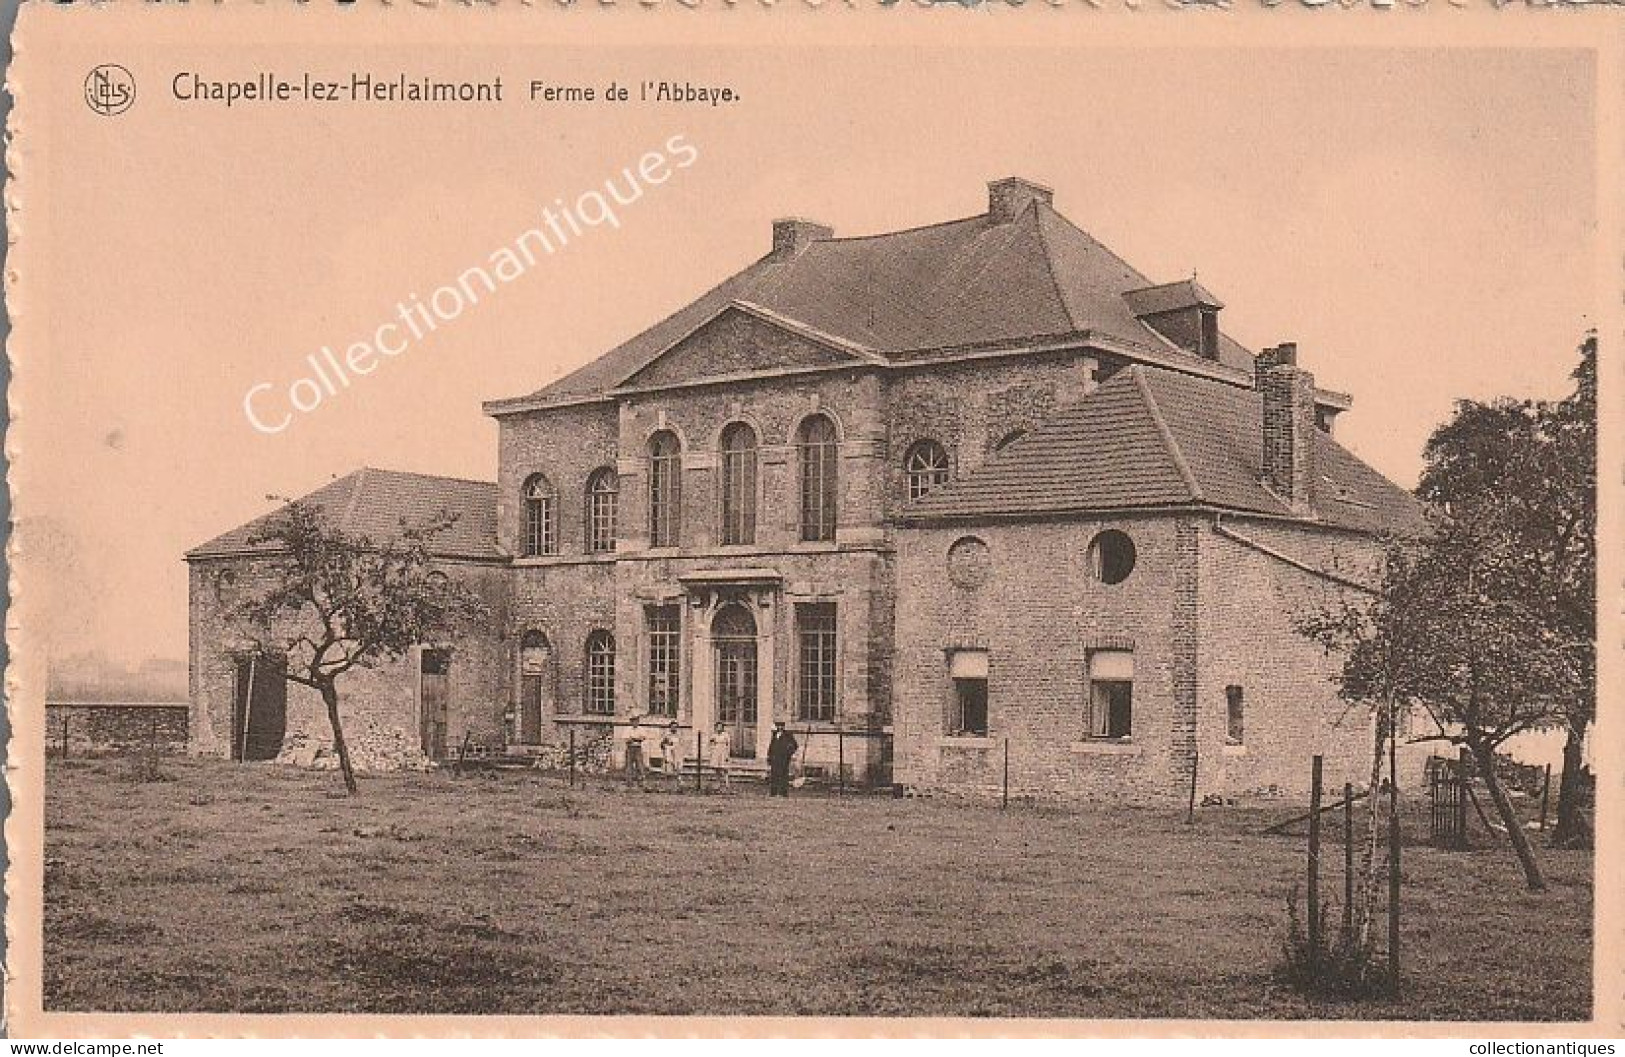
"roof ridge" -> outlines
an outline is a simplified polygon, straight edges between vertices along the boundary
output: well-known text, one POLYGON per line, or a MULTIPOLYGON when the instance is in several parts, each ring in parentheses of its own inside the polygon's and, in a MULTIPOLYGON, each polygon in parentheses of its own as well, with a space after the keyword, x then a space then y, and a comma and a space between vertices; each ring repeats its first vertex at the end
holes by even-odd
POLYGON ((358 471, 362 471, 390 476, 411 477, 442 481, 452 481, 471 484, 485 485, 494 487, 496 482, 473 478, 444 474, 437 474, 408 470, 400 470, 368 466, 363 466, 358 471))
POLYGON ((853 242, 898 236, 969 223, 986 217, 986 212, 944 221, 940 221, 894 230, 858 235, 836 236, 826 239, 815 240, 810 246, 840 242, 853 242))
POLYGON ((1143 272, 1131 264, 1090 232, 1082 228, 1051 206, 1041 206, 1040 208, 1045 209, 1058 221, 1087 240, 1118 265, 1150 286, 1150 278, 1143 272))
POLYGON ((347 529, 365 488, 369 467, 363 466, 348 476, 354 480, 350 494, 339 517, 334 519, 336 524, 347 529))
POLYGON ((1037 236, 1043 251, 1044 266, 1051 279, 1063 314, 1075 330, 1082 329, 1077 316, 1074 312, 1055 268, 1053 248, 1045 231, 1042 212, 1043 204, 1036 201, 1033 206, 1037 236))
MULTIPOLYGON (((988 273, 999 256, 1010 251, 1023 236, 1021 220, 1026 214, 1025 209, 1023 214, 1008 224, 993 225, 976 236, 976 240, 989 236, 1000 236, 996 248, 984 254, 977 270, 967 273, 960 270, 969 263, 974 263, 962 252, 949 268, 943 269, 936 282, 930 285, 932 290, 947 288, 956 291, 944 301, 942 310, 950 310, 961 303, 974 292, 976 282, 988 273)), ((1063 305, 1062 310, 1070 325, 1072 318, 1063 305)))
POLYGON ((1163 415, 1141 365, 1136 364, 1129 368, 1145 406, 1162 441, 1181 479, 1189 490, 1193 501, 1202 502, 1204 498, 1201 487, 1163 415))
MULTIPOLYGON (((640 337, 670 322, 733 284, 752 285, 761 281, 774 263, 770 254, 766 254, 716 283, 702 292, 613 346, 607 351, 594 356, 574 369, 543 386, 517 399, 524 400, 541 399, 552 390, 636 341, 640 337)), ((603 390, 623 384, 629 378, 650 365, 655 357, 641 361, 623 374, 618 375, 614 385, 601 387, 596 395, 602 396, 603 390)), ((731 290, 729 300, 737 299, 731 290)), ((497 402, 512 398, 498 398, 497 402)))

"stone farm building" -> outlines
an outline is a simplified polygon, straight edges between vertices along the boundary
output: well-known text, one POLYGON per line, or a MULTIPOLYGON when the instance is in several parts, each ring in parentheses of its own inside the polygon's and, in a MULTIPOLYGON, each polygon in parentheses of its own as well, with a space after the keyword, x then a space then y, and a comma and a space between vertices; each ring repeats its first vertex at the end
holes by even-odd
MULTIPOLYGON (((1295 619, 1371 579, 1382 533, 1420 525, 1415 500, 1334 442, 1331 427, 1351 397, 1317 388, 1289 343, 1254 355, 1222 332, 1220 300, 1193 279, 1154 284, 1058 213, 1047 189, 1014 177, 992 182, 984 214, 910 230, 844 239, 804 219, 775 221, 768 254, 648 330, 539 392, 484 405, 501 427, 496 484, 362 469, 309 497, 351 528, 377 533, 448 507, 461 518, 435 545, 441 568, 476 585, 492 605, 490 622, 341 684, 360 765, 381 767, 448 753, 464 742, 516 753, 551 753, 571 737, 613 762, 634 716, 661 727, 674 718, 686 747, 722 722, 740 768, 760 767, 772 719, 786 719, 804 744, 803 767, 932 792, 995 793, 1008 755, 1012 794, 1041 798, 1183 800, 1194 769, 1201 794, 1305 787, 1312 753, 1326 754, 1328 780, 1363 780, 1370 740, 1369 722, 1336 699, 1331 658, 1295 631, 1295 619)), ((312 755, 328 736, 319 700, 279 678, 280 659, 253 655, 222 620, 222 606, 256 581, 255 522, 190 551, 193 750, 245 758, 312 755)))

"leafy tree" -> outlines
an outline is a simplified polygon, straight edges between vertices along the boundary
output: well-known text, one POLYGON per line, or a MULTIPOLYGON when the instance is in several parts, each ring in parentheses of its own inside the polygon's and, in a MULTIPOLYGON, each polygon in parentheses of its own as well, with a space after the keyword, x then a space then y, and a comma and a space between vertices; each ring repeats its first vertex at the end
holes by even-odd
POLYGON ((397 659, 411 649, 488 615, 485 603, 474 593, 433 568, 429 546, 434 538, 453 524, 456 517, 445 513, 420 526, 402 525, 398 536, 380 541, 339 528, 315 505, 293 500, 252 541, 267 550, 263 568, 270 572, 271 587, 233 603, 227 616, 266 652, 287 656, 286 680, 318 691, 325 705, 346 790, 354 796, 358 791, 341 719, 338 679, 351 670, 397 659))
POLYGON ((1503 399, 1488 403, 1461 401, 1453 420, 1435 432, 1425 450, 1426 468, 1417 493, 1456 520, 1470 521, 1501 540, 1508 555, 1525 567, 1520 573, 1546 632, 1563 642, 1578 670, 1560 710, 1567 734, 1554 843, 1590 843, 1591 832, 1581 807, 1583 739, 1595 715, 1596 567, 1596 335, 1583 341, 1571 395, 1554 402, 1503 399))
POLYGON ((1520 551, 1493 525, 1462 519, 1440 518, 1434 533, 1417 541, 1390 544, 1378 593, 1369 603, 1317 618, 1304 628, 1345 656, 1338 678, 1340 696, 1372 707, 1379 715, 1378 752, 1393 725, 1382 717, 1418 712, 1427 715, 1441 733, 1422 740, 1440 740, 1468 748, 1533 892, 1545 889, 1544 876, 1495 768, 1495 752, 1516 734, 1561 723, 1566 705, 1586 678, 1585 659, 1547 624, 1547 611, 1520 551))

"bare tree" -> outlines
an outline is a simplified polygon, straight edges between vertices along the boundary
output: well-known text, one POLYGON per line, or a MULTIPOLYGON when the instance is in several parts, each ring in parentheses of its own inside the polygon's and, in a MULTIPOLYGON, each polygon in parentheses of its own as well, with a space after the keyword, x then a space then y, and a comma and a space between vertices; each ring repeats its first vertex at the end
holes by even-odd
POLYGON ((398 659, 414 646, 432 641, 488 614, 480 597, 434 568, 429 547, 433 538, 454 524, 455 515, 442 514, 421 525, 402 524, 399 534, 380 541, 341 529, 317 506, 296 501, 288 503, 251 542, 265 550, 263 569, 269 572, 270 587, 233 603, 227 616, 266 652, 287 656, 286 680, 315 690, 324 701, 345 786, 351 796, 359 792, 342 723, 338 680, 353 669, 398 659))

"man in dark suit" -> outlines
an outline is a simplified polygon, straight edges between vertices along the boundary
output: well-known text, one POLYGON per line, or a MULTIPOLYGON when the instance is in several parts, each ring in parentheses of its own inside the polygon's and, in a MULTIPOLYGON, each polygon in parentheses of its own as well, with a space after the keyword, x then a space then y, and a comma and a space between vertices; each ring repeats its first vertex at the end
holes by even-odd
POLYGON ((783 720, 775 722, 767 752, 770 772, 770 796, 778 796, 789 797, 789 775, 790 767, 798 747, 796 739, 785 727, 783 720))

